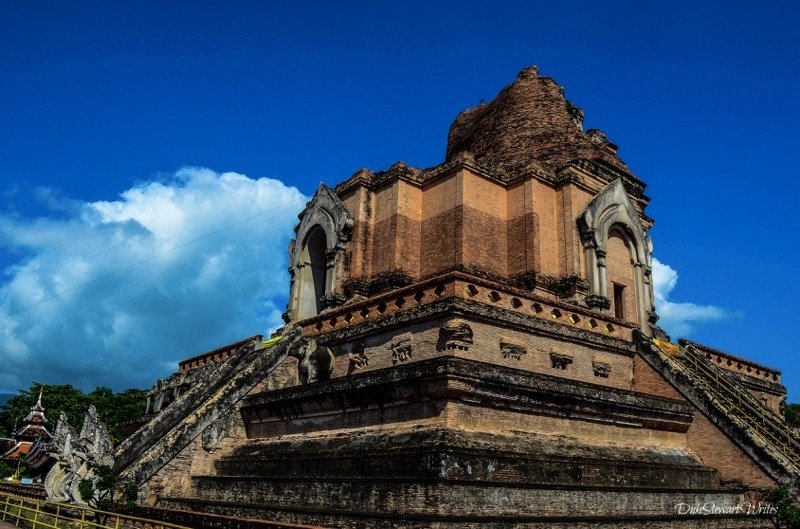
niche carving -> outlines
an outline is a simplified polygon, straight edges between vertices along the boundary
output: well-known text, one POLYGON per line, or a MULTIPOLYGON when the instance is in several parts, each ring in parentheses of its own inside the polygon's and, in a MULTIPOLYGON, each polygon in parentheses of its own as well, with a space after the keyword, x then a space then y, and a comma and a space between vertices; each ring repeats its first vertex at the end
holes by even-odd
POLYGON ((289 244, 289 270, 291 278, 289 303, 283 318, 287 323, 301 321, 315 316, 327 309, 341 305, 346 301, 343 285, 345 274, 345 248, 351 238, 354 221, 344 205, 335 192, 321 183, 314 196, 299 216, 300 222, 295 229, 296 237, 289 244))
POLYGON ((333 369, 334 361, 334 356, 329 348, 318 344, 314 338, 308 337, 303 337, 295 344, 289 352, 289 355, 298 359, 298 378, 300 383, 304 385, 322 381, 329 380, 333 369))

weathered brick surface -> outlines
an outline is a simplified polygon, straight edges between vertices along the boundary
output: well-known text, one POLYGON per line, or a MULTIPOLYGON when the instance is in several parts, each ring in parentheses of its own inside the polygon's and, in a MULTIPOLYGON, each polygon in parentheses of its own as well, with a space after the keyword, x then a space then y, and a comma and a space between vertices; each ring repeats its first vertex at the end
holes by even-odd
POLYGON ((722 492, 666 493, 659 491, 582 490, 578 492, 547 489, 505 487, 495 493, 487 493, 486 487, 465 485, 413 484, 399 482, 320 481, 298 483, 261 480, 256 478, 234 482, 220 491, 231 499, 199 500, 176 498, 160 500, 164 506, 186 508, 197 506, 210 511, 304 523, 318 523, 337 528, 366 527, 455 528, 502 527, 610 527, 763 528, 770 527, 763 518, 741 514, 737 516, 681 516, 676 513, 676 505, 711 506, 733 510, 747 501, 743 494, 722 492), (358 498, 357 507, 347 504, 349 498, 358 498), (326 505, 323 513, 318 510, 321 504, 326 505))
POLYGON ((631 251, 628 245, 618 233, 613 232, 608 242, 608 253, 606 258, 609 290, 607 296, 612 302, 611 312, 615 315, 617 309, 613 290, 615 285, 623 286, 623 303, 621 309, 625 319, 636 321, 636 303, 633 270, 631 263, 631 251))
POLYGON ((767 476, 756 464, 751 458, 746 455, 723 433, 706 418, 702 413, 698 411, 687 433, 689 446, 703 463, 719 470, 721 481, 728 482, 742 483, 753 488, 770 489, 776 486, 775 481, 767 476))
POLYGON ((514 83, 503 89, 492 102, 466 110, 459 115, 451 126, 448 141, 447 160, 463 150, 474 154, 477 160, 484 160, 495 165, 519 171, 540 169, 544 166, 559 167, 577 158, 602 161, 627 172, 627 168, 607 142, 595 142, 582 130, 582 119, 576 119, 574 108, 563 96, 563 89, 551 78, 540 76, 535 68, 528 68, 521 72, 514 83))
POLYGON ((454 208, 432 216, 425 218, 422 225, 422 253, 425 257, 421 262, 421 275, 425 277, 435 275, 456 266, 459 258, 459 247, 460 227, 463 217, 462 208, 458 206, 454 208))
POLYGON ((672 385, 659 374, 640 356, 636 355, 633 359, 633 390, 637 392, 660 396, 670 398, 683 399, 683 397, 672 385))
POLYGON ((564 435, 556 437, 522 432, 492 433, 441 428, 422 429, 415 427, 402 429, 370 429, 353 438, 340 435, 286 437, 253 441, 217 461, 216 472, 208 476, 257 476, 263 479, 331 479, 335 478, 429 480, 441 479, 481 483, 526 484, 530 486, 641 487, 669 490, 715 489, 719 483, 716 470, 700 466, 694 456, 687 452, 586 444, 564 435), (328 457, 332 453, 336 454, 335 460, 328 457))

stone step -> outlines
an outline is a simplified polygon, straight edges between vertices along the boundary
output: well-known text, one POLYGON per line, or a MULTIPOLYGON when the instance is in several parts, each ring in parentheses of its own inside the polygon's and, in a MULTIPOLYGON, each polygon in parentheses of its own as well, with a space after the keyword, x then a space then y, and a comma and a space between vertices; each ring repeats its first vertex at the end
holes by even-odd
POLYGON ((442 428, 422 428, 413 430, 359 432, 358 436, 299 436, 292 438, 251 441, 215 462, 213 475, 227 479, 258 477, 269 479, 333 479, 350 478, 373 479, 400 478, 408 480, 443 480, 473 482, 560 486, 643 487, 674 490, 719 488, 718 471, 702 465, 694 455, 684 450, 652 447, 642 448, 587 445, 566 437, 518 432, 504 435, 484 432, 467 432, 442 428))
POLYGON ((213 499, 201 496, 187 497, 160 497, 158 507, 189 510, 196 509, 232 516, 253 517, 293 523, 307 523, 336 528, 370 527, 403 529, 550 528, 612 527, 681 528, 761 528, 772 527, 767 519, 752 512, 757 506, 749 503, 747 494, 735 491, 718 491, 668 492, 661 490, 625 490, 609 488, 548 488, 483 486, 446 483, 419 483, 380 481, 275 481, 256 480, 220 482, 213 499))

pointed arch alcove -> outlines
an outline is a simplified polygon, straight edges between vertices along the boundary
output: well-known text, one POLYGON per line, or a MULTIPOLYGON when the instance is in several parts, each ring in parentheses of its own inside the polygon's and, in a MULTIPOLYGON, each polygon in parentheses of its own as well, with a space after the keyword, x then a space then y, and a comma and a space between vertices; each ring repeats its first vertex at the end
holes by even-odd
POLYGON ((622 181, 618 179, 607 186, 592 199, 586 209, 578 218, 578 226, 584 249, 587 279, 589 283, 589 294, 585 300, 590 307, 609 312, 622 319, 637 323, 644 332, 649 333, 649 324, 654 315, 652 284, 651 280, 652 270, 650 240, 645 234, 638 214, 627 194, 622 181))
POLYGON ((291 278, 290 296, 287 311, 283 318, 288 322, 295 322, 315 316, 328 308, 341 305, 345 300, 342 288, 345 272, 345 254, 346 246, 351 237, 353 220, 346 208, 335 192, 321 183, 314 196, 299 216, 300 222, 295 229, 296 237, 289 244, 289 270, 291 278))

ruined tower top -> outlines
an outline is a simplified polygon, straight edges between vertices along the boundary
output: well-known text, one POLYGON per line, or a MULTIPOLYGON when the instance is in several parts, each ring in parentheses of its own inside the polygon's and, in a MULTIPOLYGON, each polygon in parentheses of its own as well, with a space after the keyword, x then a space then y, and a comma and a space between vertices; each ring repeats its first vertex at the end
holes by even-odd
POLYGON ((458 297, 495 306, 507 302, 514 312, 629 340, 634 327, 647 332, 654 321, 650 245, 646 233, 653 221, 644 212, 649 200, 640 181, 616 154, 616 147, 598 130, 583 131, 583 112, 564 98, 562 86, 528 67, 491 102, 461 112, 450 128, 446 160, 435 167, 420 169, 399 162, 382 171, 360 170, 332 189, 322 185, 301 215, 290 250, 291 294, 285 321, 304 324, 309 335, 355 326, 364 321, 390 320, 392 315, 440 299, 458 297), (480 288, 492 293, 487 299, 480 288))
POLYGON ((602 132, 595 129, 583 131, 583 111, 564 97, 564 89, 551 78, 539 75, 538 67, 532 66, 522 70, 514 82, 503 89, 494 100, 462 111, 450 126, 446 158, 450 162, 459 152, 467 151, 473 154, 477 161, 516 172, 533 169, 542 169, 551 172, 576 159, 583 159, 607 164, 625 173, 630 172, 617 153, 617 146, 610 142, 602 132))

